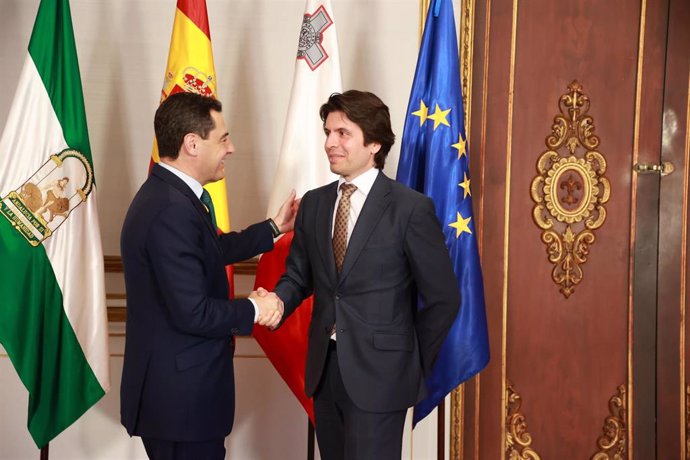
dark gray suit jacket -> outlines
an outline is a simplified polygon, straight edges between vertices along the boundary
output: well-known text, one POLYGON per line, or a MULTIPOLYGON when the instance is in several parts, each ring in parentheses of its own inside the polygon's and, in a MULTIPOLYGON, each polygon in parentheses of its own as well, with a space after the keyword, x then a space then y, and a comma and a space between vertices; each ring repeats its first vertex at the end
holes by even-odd
POLYGON ((340 276, 336 271, 331 238, 332 222, 338 182, 308 192, 302 199, 295 226, 295 233, 284 274, 274 290, 285 303, 285 319, 313 291, 314 300, 305 377, 305 391, 310 397, 314 394, 323 373, 332 323, 337 323, 338 361, 346 391, 358 407, 369 412, 386 412, 402 410, 415 404, 425 396, 423 378, 429 371, 458 312, 460 299, 457 283, 433 204, 429 198, 394 181, 379 172, 352 232, 340 276), (417 295, 423 299, 423 309, 417 310, 417 295))

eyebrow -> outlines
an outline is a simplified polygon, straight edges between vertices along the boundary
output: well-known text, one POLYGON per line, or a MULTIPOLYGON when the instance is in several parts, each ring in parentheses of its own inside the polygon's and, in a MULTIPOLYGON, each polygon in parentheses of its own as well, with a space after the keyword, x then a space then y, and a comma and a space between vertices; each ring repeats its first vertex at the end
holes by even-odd
POLYGON ((336 131, 348 133, 352 133, 350 132, 352 131, 345 127, 337 127, 333 129, 332 130, 327 128, 324 125, 324 132, 327 133, 331 132, 332 131, 336 131))

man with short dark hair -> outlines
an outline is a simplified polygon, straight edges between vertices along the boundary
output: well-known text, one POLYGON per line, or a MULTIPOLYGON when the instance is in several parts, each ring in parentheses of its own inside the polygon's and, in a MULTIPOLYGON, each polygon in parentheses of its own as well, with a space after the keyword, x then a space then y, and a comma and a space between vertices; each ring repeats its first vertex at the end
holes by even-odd
POLYGON ((320 110, 326 136, 325 147, 331 171, 341 176, 338 181, 306 193, 301 202, 285 273, 276 286, 275 293, 285 302, 285 318, 309 295, 314 295, 305 377, 306 394, 314 397, 315 425, 321 457, 325 460, 344 459, 371 460, 400 459, 406 410, 424 397, 424 381, 458 312, 460 297, 442 232, 431 199, 385 176, 381 170, 394 140, 388 108, 375 94, 351 90, 341 94, 333 94, 320 110), (421 300, 421 309, 416 308, 418 296, 421 300))
POLYGON ((121 249, 127 293, 127 326, 121 393, 121 419, 129 434, 141 436, 150 459, 221 459, 225 457, 224 439, 231 431, 234 413, 233 336, 251 334, 254 323, 275 327, 282 315, 282 302, 274 295, 258 296, 255 291, 246 299, 228 300, 229 288, 225 266, 251 257, 273 248, 273 237, 293 228, 297 204, 293 193, 283 205, 275 218, 253 225, 241 232, 217 235, 212 200, 202 186, 225 178, 224 159, 235 150, 224 123, 219 101, 191 93, 178 93, 168 97, 157 110, 154 123, 160 159, 130 205, 121 233, 121 249))

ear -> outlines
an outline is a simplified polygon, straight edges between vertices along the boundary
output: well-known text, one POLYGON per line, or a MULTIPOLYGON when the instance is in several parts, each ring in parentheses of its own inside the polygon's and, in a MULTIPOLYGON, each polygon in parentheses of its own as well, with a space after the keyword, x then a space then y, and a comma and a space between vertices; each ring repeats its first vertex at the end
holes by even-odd
POLYGON ((198 136, 194 133, 189 133, 184 136, 182 146, 183 150, 187 152, 191 156, 197 156, 198 136))
POLYGON ((371 149, 371 154, 373 155, 377 154, 380 150, 381 148, 381 144, 377 142, 373 142, 369 144, 369 145, 371 149))

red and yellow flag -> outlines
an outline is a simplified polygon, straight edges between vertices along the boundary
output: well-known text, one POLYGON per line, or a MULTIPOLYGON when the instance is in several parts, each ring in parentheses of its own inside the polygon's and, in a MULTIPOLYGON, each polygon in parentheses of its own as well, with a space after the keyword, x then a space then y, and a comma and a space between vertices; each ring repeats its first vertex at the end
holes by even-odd
MULTIPOLYGON (((206 4, 206 0, 178 0, 176 8, 167 64, 161 98, 161 102, 170 95, 179 92, 193 92, 211 97, 217 98, 216 77, 206 4)), ((225 232, 230 232, 230 224, 225 179, 205 186, 212 198, 214 205, 217 224, 220 231, 225 232)), ((232 266, 227 266, 231 295, 234 295, 233 270, 232 266)), ((151 161, 152 164, 159 161, 158 149, 154 138, 154 144, 151 161)))

